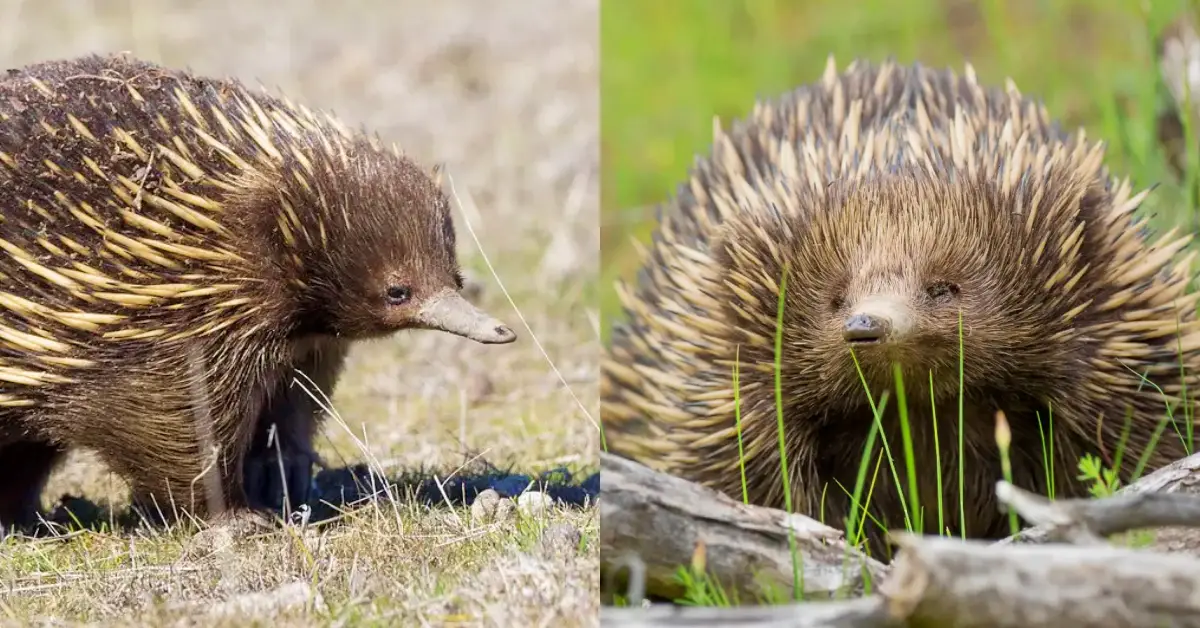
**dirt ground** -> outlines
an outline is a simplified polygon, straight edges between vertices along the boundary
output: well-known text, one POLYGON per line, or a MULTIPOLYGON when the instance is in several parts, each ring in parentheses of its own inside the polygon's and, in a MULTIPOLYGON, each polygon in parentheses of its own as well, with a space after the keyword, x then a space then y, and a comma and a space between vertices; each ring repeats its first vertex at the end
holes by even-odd
MULTIPOLYGON (((457 221, 462 262, 480 289, 475 301, 512 326, 521 338, 513 345, 484 346, 442 334, 414 332, 358 348, 332 401, 342 420, 328 423, 320 449, 332 463, 370 462, 390 474, 426 468, 444 475, 481 460, 527 475, 566 466, 580 478, 595 472, 598 448, 596 366, 599 347, 596 275, 598 271, 598 0, 417 1, 173 0, 96 2, 83 0, 0 0, 0 59, 7 68, 54 57, 125 50, 150 60, 265 83, 308 105, 332 110, 348 123, 365 125, 425 162, 444 161, 459 193, 470 192, 457 221)), ((16 623, 96 622, 141 625, 244 625, 248 620, 283 625, 598 625, 595 506, 519 509, 512 518, 473 519, 469 510, 399 502, 358 507, 335 525, 250 534, 219 528, 148 533, 80 532, 65 540, 9 539, 0 544, 0 621, 16 623)), ((54 476, 47 502, 66 492, 118 507, 126 497, 122 484, 86 455, 77 455, 54 476)))

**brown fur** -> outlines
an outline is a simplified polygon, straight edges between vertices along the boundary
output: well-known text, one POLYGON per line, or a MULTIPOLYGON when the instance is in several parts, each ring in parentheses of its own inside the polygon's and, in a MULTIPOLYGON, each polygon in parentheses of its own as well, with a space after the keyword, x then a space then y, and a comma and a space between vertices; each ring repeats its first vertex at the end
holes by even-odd
POLYGON ((139 502, 166 512, 182 508, 202 515, 218 505, 236 508, 248 504, 242 481, 244 459, 274 421, 285 449, 309 450, 320 416, 300 387, 290 385, 300 367, 328 394, 343 364, 347 342, 413 327, 437 328, 417 319, 428 296, 462 289, 449 203, 434 177, 408 158, 337 122, 231 80, 199 77, 118 55, 54 61, 10 71, 0 85, 0 239, 0 467, 37 458, 0 493, 0 525, 20 520, 59 453, 75 446, 93 449, 131 482, 139 502), (408 303, 387 301, 389 285, 410 287, 408 303), (13 340, 13 333, 62 343, 48 349, 13 340), (215 478, 220 495, 206 491, 215 478))
MULTIPOLYGON (((713 147, 667 206, 635 288, 619 286, 628 320, 616 324, 602 371, 602 418, 610 451, 742 498, 732 371, 737 360, 748 494, 752 503, 784 507, 773 378, 780 278, 787 272, 781 360, 784 437, 795 509, 843 527, 873 416, 842 329, 854 314, 873 308, 897 330, 888 342, 854 348, 875 401, 890 391, 883 423, 903 491, 898 492, 886 458, 872 481, 881 445, 876 441, 862 498, 886 529, 906 527, 901 500, 909 498, 891 362, 902 365, 925 532, 938 533, 936 470, 941 469, 946 529, 988 539, 1008 533, 1008 522, 993 494, 1001 473, 994 414, 1003 409, 1012 433, 1011 457, 1016 485, 1046 493, 1041 431, 1052 411, 1056 496, 1086 494, 1075 465, 1085 452, 1113 460, 1129 409, 1133 419, 1121 468, 1127 478, 1166 411, 1161 393, 1136 375, 1144 372, 1175 405, 1181 392, 1179 350, 1187 370, 1187 385, 1196 391, 1200 344, 1187 259, 1177 256, 1189 240, 1169 234, 1153 240, 1132 213, 1142 199, 1101 167, 1102 147, 1057 129, 1041 106, 1015 91, 984 88, 970 69, 963 75, 914 66, 856 63, 839 75, 831 64, 820 82, 758 106, 726 134, 717 129, 713 147), (964 327, 963 429, 959 432, 959 312, 964 327), (962 486, 964 522, 959 515, 959 451, 966 455, 962 486), (933 408, 941 463, 934 462, 933 408)), ((1183 405, 1176 405, 1177 426, 1168 425, 1149 461, 1149 470, 1182 456, 1183 405)), ((865 527, 877 553, 883 546, 875 521, 865 527)))

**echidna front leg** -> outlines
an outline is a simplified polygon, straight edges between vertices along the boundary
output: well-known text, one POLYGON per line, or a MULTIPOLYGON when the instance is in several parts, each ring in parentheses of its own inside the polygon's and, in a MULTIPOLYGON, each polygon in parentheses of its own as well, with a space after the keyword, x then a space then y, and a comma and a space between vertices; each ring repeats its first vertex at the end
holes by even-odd
POLYGON ((311 395, 330 395, 344 364, 347 346, 340 342, 329 342, 305 352, 295 366, 309 378, 291 372, 280 381, 270 401, 259 417, 253 442, 244 464, 244 488, 250 507, 281 510, 286 500, 289 509, 294 510, 310 500, 314 464, 320 462, 313 445, 323 414, 321 407, 311 395))
POLYGON ((312 478, 312 467, 318 461, 312 445, 313 438, 310 427, 315 421, 311 418, 314 411, 311 402, 298 396, 295 388, 289 389, 280 386, 259 418, 253 443, 244 463, 244 490, 250 507, 280 510, 286 500, 291 510, 308 501, 312 478))
POLYGON ((5 530, 26 528, 37 523, 40 512, 41 494, 52 471, 63 455, 63 449, 46 442, 36 441, 18 441, 0 445, 0 469, 5 469, 5 479, 0 484, 0 529, 5 530))

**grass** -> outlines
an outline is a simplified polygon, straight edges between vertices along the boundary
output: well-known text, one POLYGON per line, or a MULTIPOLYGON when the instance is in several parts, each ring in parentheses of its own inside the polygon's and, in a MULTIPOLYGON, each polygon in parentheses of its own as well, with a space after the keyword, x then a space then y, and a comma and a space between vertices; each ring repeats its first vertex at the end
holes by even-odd
MULTIPOLYGON (((785 436, 783 390, 781 381, 782 375, 783 318, 788 270, 786 264, 781 274, 775 342, 775 354, 774 385, 777 426, 779 441, 781 479, 786 511, 793 512, 792 493, 790 486, 789 469, 785 436)), ((788 532, 788 540, 793 562, 793 595, 798 599, 803 588, 803 572, 797 550, 794 531, 789 527, 788 532)), ((744 468, 744 459, 739 464, 744 468)))
POLYGON ((188 615, 232 625, 249 620, 296 625, 361 622, 406 625, 480 622, 484 616, 497 625, 531 618, 530 607, 591 606, 593 594, 588 587, 564 587, 559 580, 590 581, 595 567, 581 558, 595 550, 595 513, 565 508, 504 524, 475 525, 465 514, 404 503, 394 508, 369 506, 350 511, 336 527, 262 531, 234 538, 218 527, 199 532, 192 526, 140 536, 84 532, 62 539, 35 541, 13 538, 0 545, 4 559, 0 571, 5 590, 0 599, 0 612, 6 620, 22 622, 58 618, 73 622, 131 620, 143 625, 164 625, 188 615), (240 610, 251 592, 266 592, 269 601, 284 584, 306 583, 321 596, 288 603, 260 601, 240 610), (567 523, 585 532, 579 547, 542 547, 540 530, 553 523, 567 523))
MULTIPOLYGON (((1156 118, 1167 102, 1153 55, 1154 37, 1168 21, 1195 4, 1187 1, 1090 3, 1079 0, 1014 1, 916 0, 897 10, 896 4, 875 0, 861 2, 746 0, 696 4, 679 2, 635 3, 631 0, 606 1, 601 30, 603 56, 602 91, 602 284, 609 287, 616 278, 631 279, 640 261, 632 242, 645 242, 656 223, 653 207, 675 192, 696 155, 707 152, 714 114, 727 126, 729 119, 747 114, 756 97, 770 97, 818 77, 830 52, 837 56, 840 67, 857 56, 878 60, 884 57, 961 68, 964 61, 972 62, 982 81, 995 84, 1011 76, 1024 93, 1036 95, 1067 128, 1081 127, 1108 142, 1107 166, 1130 176, 1137 187, 1158 186, 1143 206, 1156 228, 1197 225, 1199 160, 1189 120, 1185 124, 1189 153, 1183 181, 1175 181, 1155 134, 1156 118)), ((915 470, 903 383, 897 368, 895 392, 905 450, 894 453, 885 437, 878 458, 873 453, 888 390, 877 401, 865 390, 876 417, 852 494, 853 505, 869 501, 874 480, 866 480, 873 457, 877 475, 884 458, 897 484, 896 464, 905 464, 911 479, 915 470)), ((680 570, 687 603, 717 605, 737 603, 696 564, 680 570)), ((1094 496, 1108 495, 1122 484, 1114 471, 1125 452, 1123 439, 1111 464, 1089 456, 1078 461, 1078 478, 1090 484, 1094 496)), ((1005 477, 1011 477, 1009 424, 999 415, 995 435, 1005 477)), ((622 315, 615 291, 602 292, 601 309, 605 333, 622 315)), ((849 542, 858 543, 865 519, 855 507, 845 523, 849 542)), ((963 372, 960 342, 958 450, 963 451, 963 372)), ((1177 433, 1192 450, 1191 407, 1181 417, 1187 427, 1177 433)), ((780 407, 780 339, 776 338, 776 406, 780 407)), ((1168 405, 1151 445, 1176 418, 1168 405)), ((910 504, 919 504, 915 481, 898 494, 910 504)), ((917 528, 927 513, 906 510, 906 527, 917 528)), ((1054 459, 1054 440, 1043 438, 1044 460, 1054 459)), ((944 505, 939 497, 937 518, 941 532, 946 533, 944 505)), ((1047 408, 1045 434, 1053 433, 1053 408, 1047 408)), ((1046 481, 1052 498, 1056 480, 1048 467, 1046 481)), ((1141 474, 1149 451, 1144 453, 1130 481, 1141 474)), ((734 400, 741 439, 741 395, 734 400)), ((959 455, 959 483, 962 487, 964 456, 959 455)), ((784 462, 781 482, 789 483, 784 462)), ((1019 521, 1010 513, 1014 532, 1019 521)))
MULTIPOLYGON (((548 0, 496 3, 355 0, 336 8, 314 1, 77 3, 0 0, 0 22, 6 30, 0 54, 8 66, 75 54, 125 50, 156 61, 266 83, 311 106, 332 109, 350 123, 367 125, 425 162, 446 161, 458 191, 474 198, 456 218, 463 264, 483 288, 477 302, 514 327, 520 337, 512 346, 488 347, 444 335, 418 331, 357 348, 332 401, 343 420, 326 423, 318 450, 335 466, 367 460, 390 476, 425 469, 442 481, 487 463, 531 474, 565 465, 584 477, 598 468, 596 361, 598 338, 596 237, 598 80, 595 2, 548 0)), ((0 543, 0 624, 47 623, 250 625, 598 625, 597 508, 553 507, 542 513, 496 522, 475 521, 466 507, 424 503, 401 496, 355 507, 332 524, 279 530, 189 524, 160 531, 87 530, 48 540, 10 539, 0 543), (288 584, 305 584, 324 604, 308 604, 308 594, 289 599, 288 584)), ((69 492, 120 511, 127 497, 123 484, 84 452, 54 475, 47 499, 69 492)))

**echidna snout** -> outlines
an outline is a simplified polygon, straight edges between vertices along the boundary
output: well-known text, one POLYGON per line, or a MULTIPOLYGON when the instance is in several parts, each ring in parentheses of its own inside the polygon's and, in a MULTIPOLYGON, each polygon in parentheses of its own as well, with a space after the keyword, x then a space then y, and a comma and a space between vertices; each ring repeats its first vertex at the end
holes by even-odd
POLYGON ((876 296, 864 300, 853 307, 851 314, 846 318, 842 332, 844 340, 854 345, 865 344, 878 344, 906 337, 912 328, 912 316, 907 305, 899 298, 888 296, 876 296))
POLYGON ((884 317, 872 314, 859 313, 853 315, 848 318, 843 329, 843 337, 852 344, 872 344, 883 340, 887 335, 890 329, 890 321, 884 317))
POLYGON ((443 331, 464 337, 485 344, 505 344, 513 342, 516 338, 515 332, 502 322, 472 305, 458 293, 451 290, 446 290, 427 298, 421 306, 417 316, 418 325, 424 328, 443 331))

